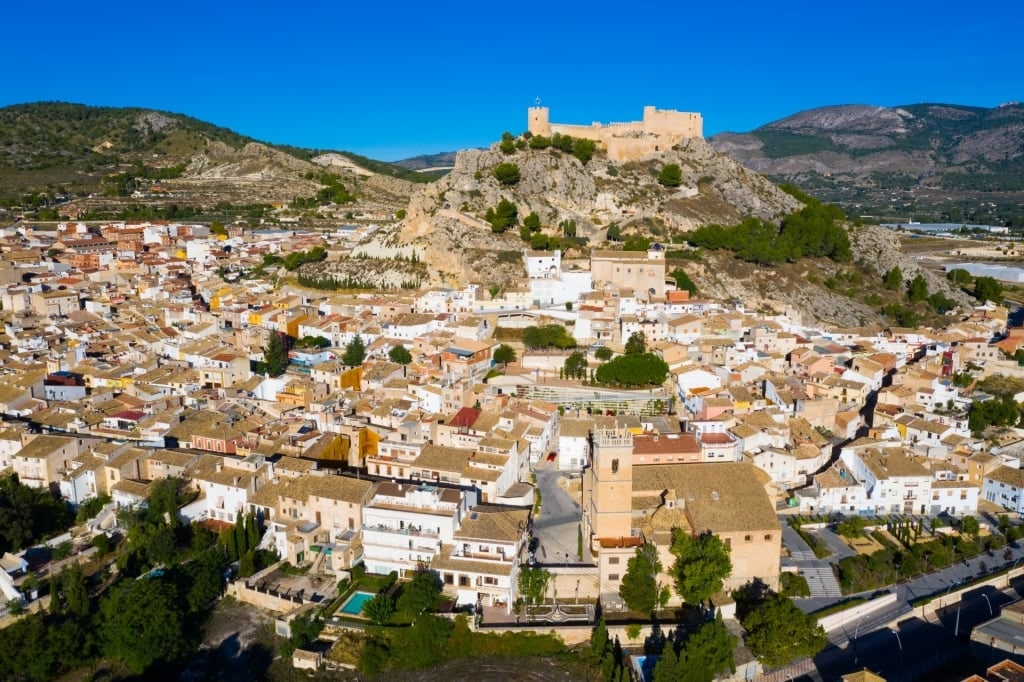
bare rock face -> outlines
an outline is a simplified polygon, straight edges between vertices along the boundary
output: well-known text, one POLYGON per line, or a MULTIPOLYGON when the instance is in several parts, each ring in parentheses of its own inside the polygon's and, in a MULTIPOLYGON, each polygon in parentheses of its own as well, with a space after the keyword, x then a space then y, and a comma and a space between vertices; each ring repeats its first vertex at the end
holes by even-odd
POLYGON ((902 134, 907 132, 906 118, 913 118, 907 111, 878 106, 864 105, 844 105, 819 108, 798 113, 771 124, 767 128, 784 129, 798 131, 803 130, 826 131, 849 131, 874 132, 884 134, 902 134))
POLYGON ((945 278, 922 266, 913 258, 902 251, 897 234, 891 230, 875 226, 865 226, 850 229, 851 246, 856 261, 873 266, 880 277, 895 267, 899 267, 905 280, 912 280, 920 273, 927 283, 929 291, 941 293, 963 305, 971 305, 974 301, 958 288, 952 286, 945 278))
POLYGON ((315 168, 312 164, 258 142, 251 142, 236 150, 222 142, 211 141, 204 152, 193 157, 186 171, 186 176, 194 178, 247 178, 254 179, 271 175, 307 171, 315 168))
MULTIPOLYGON (((437 236, 459 234, 459 241, 472 240, 480 250, 512 250, 525 248, 514 227, 505 235, 494 235, 484 217, 487 210, 505 200, 516 204, 519 220, 535 212, 548 234, 557 234, 562 221, 574 221, 579 235, 594 243, 604 239, 606 227, 615 222, 628 233, 635 226, 636 232, 646 234, 650 225, 659 225, 665 237, 712 223, 730 224, 752 215, 774 220, 800 207, 799 202, 759 175, 713 149, 702 138, 684 141, 672 149, 626 163, 611 162, 600 151, 585 165, 571 155, 555 150, 521 150, 506 155, 496 148, 458 152, 451 173, 412 195, 403 228, 396 239, 402 243, 421 244, 427 251, 427 262, 445 273, 464 272, 472 279, 486 279, 492 274, 463 263, 458 242, 451 244, 437 236), (665 164, 679 164, 684 181, 679 188, 664 187, 657 183, 657 174, 665 164), (520 180, 512 186, 502 186, 494 176, 494 169, 501 163, 515 163, 520 171, 520 180)), ((488 267, 496 265, 485 260, 478 262, 488 267)))

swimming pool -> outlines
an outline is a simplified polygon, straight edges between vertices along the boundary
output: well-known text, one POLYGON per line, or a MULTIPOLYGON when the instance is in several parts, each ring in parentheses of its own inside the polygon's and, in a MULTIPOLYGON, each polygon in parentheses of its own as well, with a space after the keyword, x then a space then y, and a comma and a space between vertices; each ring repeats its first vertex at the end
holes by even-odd
POLYGON ((661 657, 658 655, 651 656, 645 655, 635 655, 630 657, 633 663, 634 670, 637 674, 637 677, 644 682, 650 682, 653 678, 653 674, 654 666, 661 657))
POLYGON ((364 604, 375 596, 373 593, 358 591, 350 596, 340 608, 341 612, 351 615, 360 615, 364 604))

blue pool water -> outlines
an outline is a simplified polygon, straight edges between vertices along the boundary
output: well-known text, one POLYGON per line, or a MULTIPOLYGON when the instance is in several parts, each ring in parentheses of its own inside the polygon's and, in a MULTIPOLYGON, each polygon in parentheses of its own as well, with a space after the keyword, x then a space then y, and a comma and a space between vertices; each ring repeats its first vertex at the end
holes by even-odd
POLYGON ((660 658, 660 656, 634 656, 633 658, 640 674, 643 675, 641 679, 645 682, 649 682, 652 680, 654 667, 657 662, 660 658))
POLYGON ((356 592, 351 595, 341 607, 341 612, 351 615, 360 615, 363 605, 368 601, 374 597, 374 593, 364 592, 356 592))

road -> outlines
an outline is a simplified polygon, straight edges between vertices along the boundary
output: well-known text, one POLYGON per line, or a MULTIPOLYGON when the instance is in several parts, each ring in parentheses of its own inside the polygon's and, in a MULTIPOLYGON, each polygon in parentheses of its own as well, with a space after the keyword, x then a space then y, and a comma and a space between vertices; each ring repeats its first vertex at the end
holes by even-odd
MULTIPOLYGON (((893 575, 893 583, 888 586, 889 591, 896 590, 900 601, 905 604, 915 599, 949 591, 974 578, 1000 569, 1013 567, 1024 568, 1024 543, 1009 547, 1010 559, 1003 560, 1005 548, 994 551, 992 555, 984 554, 965 561, 958 561, 941 570, 910 577, 893 575)), ((791 561, 801 569, 836 563, 841 557, 838 552, 823 560, 815 560, 806 543, 789 527, 785 517, 779 517, 783 528, 782 541, 792 555, 792 559, 782 561, 784 565, 791 561)), ((812 593, 812 597, 794 600, 797 606, 806 612, 817 611, 850 596, 871 596, 877 590, 871 590, 860 594, 838 597, 812 593)), ((823 529, 813 532, 832 547, 833 542, 842 542, 833 532, 823 529)), ((890 621, 899 616, 906 608, 892 607, 890 621)))
MULTIPOLYGON (((1003 549, 954 564, 942 570, 901 580, 887 589, 898 597, 895 603, 864 615, 861 619, 829 631, 830 646, 813 660, 823 680, 838 680, 842 675, 866 668, 893 682, 920 679, 937 679, 943 665, 969 655, 967 641, 972 627, 997 615, 1001 606, 1020 597, 1017 587, 1024 591, 1024 576, 1015 576, 1012 581, 1000 582, 1001 589, 985 586, 967 591, 961 599, 946 596, 967 580, 1004 568, 1024 568, 1024 546, 1010 546, 1010 560, 1003 560, 1003 549), (940 610, 923 618, 923 609, 913 610, 909 601, 930 595, 940 610)), ((797 535, 783 531, 783 540, 800 565, 807 562, 809 549, 797 535)), ((820 598, 794 600, 804 612, 814 611, 839 600, 820 598)), ((818 534, 827 541, 830 532, 818 534)), ((866 592, 862 596, 870 597, 874 592, 866 592)))
POLYGON ((949 605, 925 619, 918 616, 911 616, 898 622, 895 628, 881 627, 868 632, 868 624, 862 625, 858 636, 841 647, 831 645, 814 659, 819 672, 824 680, 838 680, 842 675, 866 668, 892 682, 907 682, 918 679, 940 679, 939 667, 967 655, 969 635, 971 628, 997 615, 1001 606, 1021 598, 1014 587, 1024 588, 1020 580, 1014 580, 1014 586, 1002 590, 987 586, 966 592, 962 599, 949 605))
POLYGON ((576 502, 558 483, 561 472, 549 466, 538 465, 535 471, 538 486, 540 490, 542 503, 540 516, 534 520, 534 535, 541 541, 536 553, 536 560, 542 564, 580 564, 578 556, 579 526, 581 519, 581 510, 576 502))

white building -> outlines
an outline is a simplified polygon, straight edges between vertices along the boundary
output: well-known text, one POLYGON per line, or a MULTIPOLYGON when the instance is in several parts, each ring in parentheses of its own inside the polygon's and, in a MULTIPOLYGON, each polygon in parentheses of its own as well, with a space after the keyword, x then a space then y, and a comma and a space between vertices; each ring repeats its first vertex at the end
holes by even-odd
POLYGON ((1024 470, 1008 466, 1001 466, 985 476, 983 480, 982 493, 984 499, 999 504, 1005 508, 1024 515, 1024 470))
POLYGON ((363 507, 363 560, 368 572, 385 575, 395 570, 400 577, 414 572, 418 566, 431 563, 440 553, 443 543, 451 543, 469 506, 469 501, 461 491, 427 484, 414 485, 384 482, 379 484, 369 503, 363 507))
POLYGON ((817 475, 810 486, 796 492, 801 513, 815 513, 820 514, 843 513, 848 515, 862 513, 874 513, 874 507, 868 503, 868 495, 863 485, 852 476, 842 464, 838 463, 831 468, 817 475))
POLYGON ((915 514, 928 514, 931 506, 931 474, 924 466, 906 453, 900 444, 885 443, 866 438, 862 438, 842 448, 840 456, 846 470, 862 483, 867 494, 865 509, 873 509, 877 515, 892 513, 915 514))
POLYGON ((592 420, 571 419, 563 418, 559 426, 557 457, 557 464, 560 469, 580 469, 588 463, 590 454, 589 439, 589 434, 593 424, 592 420))
POLYGON ((933 480, 931 487, 931 500, 929 506, 929 513, 934 514, 945 513, 954 516, 972 515, 977 512, 980 488, 974 483, 960 480, 933 480))
POLYGON ((561 265, 561 250, 550 251, 524 251, 524 261, 529 283, 530 298, 534 305, 542 307, 563 305, 568 302, 576 302, 580 295, 593 290, 591 273, 587 271, 563 272, 561 265))
POLYGON ((516 574, 529 518, 529 510, 482 505, 473 509, 454 535, 453 543, 444 545, 440 555, 432 566, 440 576, 446 593, 454 594, 458 604, 503 607, 509 612, 517 596, 516 574))

